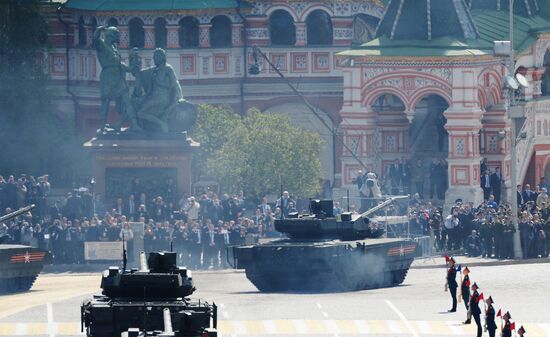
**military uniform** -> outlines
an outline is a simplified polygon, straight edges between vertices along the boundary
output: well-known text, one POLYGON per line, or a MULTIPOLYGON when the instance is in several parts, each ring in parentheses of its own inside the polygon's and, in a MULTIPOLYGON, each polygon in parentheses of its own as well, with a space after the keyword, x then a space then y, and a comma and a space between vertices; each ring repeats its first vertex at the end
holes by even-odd
POLYGON ((502 329, 501 337, 511 337, 512 335, 510 323, 509 321, 506 321, 502 329))
POLYGON ((492 299, 493 298, 489 297, 491 303, 489 303, 485 314, 485 320, 486 328, 488 332, 490 337, 495 337, 497 326, 495 322, 495 312, 494 308, 492 304, 492 299))
POLYGON ((462 281, 461 286, 461 287, 462 298, 467 311, 469 309, 470 289, 470 282, 469 275, 465 275, 462 281))
POLYGON ((456 281, 456 270, 454 262, 454 260, 451 260, 452 262, 447 272, 447 285, 449 289, 452 299, 452 308, 448 311, 451 312, 456 312, 457 300, 456 293, 458 285, 456 281))
POLYGON ((477 291, 477 286, 476 286, 470 298, 470 301, 469 305, 471 314, 475 321, 477 326, 477 337, 481 337, 482 335, 482 330, 481 321, 480 317, 481 311, 479 307, 479 294, 477 291))

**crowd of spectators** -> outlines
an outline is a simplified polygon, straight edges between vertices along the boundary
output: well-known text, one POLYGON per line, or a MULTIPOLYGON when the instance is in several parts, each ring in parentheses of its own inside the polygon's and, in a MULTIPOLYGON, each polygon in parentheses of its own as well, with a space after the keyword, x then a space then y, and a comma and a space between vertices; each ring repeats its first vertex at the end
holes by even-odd
MULTIPOLYGON (((512 212, 510 204, 502 202, 498 205, 491 194, 488 200, 478 205, 458 199, 451 208, 449 213, 445 217, 443 208, 434 206, 431 202, 425 202, 416 197, 411 200, 409 210, 409 228, 413 234, 424 235, 432 235, 435 239, 435 249, 442 252, 462 250, 470 256, 478 256, 501 259, 509 259, 514 257, 513 244, 513 237, 516 230, 512 221, 512 212)), ((522 254, 524 258, 533 258, 548 257, 550 248, 550 204, 542 203, 537 204, 534 200, 546 194, 542 189, 540 194, 530 191, 533 199, 524 202, 519 200, 518 226, 520 234, 522 254)))
POLYGON ((145 251, 166 250, 172 249, 178 253, 179 262, 195 269, 225 267, 227 261, 225 247, 257 240, 264 237, 275 237, 280 235, 274 228, 274 219, 296 210, 296 203, 286 190, 281 197, 270 204, 265 196, 258 205, 247 203, 243 193, 232 195, 224 194, 220 197, 212 191, 206 191, 193 196, 186 195, 176 199, 171 189, 167 189, 163 195, 150 198, 143 192, 132 193, 126 197, 117 199, 113 205, 107 206, 87 188, 82 188, 67 194, 65 200, 56 200, 48 207, 45 199, 50 189, 46 176, 40 178, 40 183, 29 176, 28 181, 32 181, 22 194, 22 187, 13 195, 8 186, 13 178, 4 184, 0 184, 2 215, 32 203, 40 205, 31 212, 6 222, 0 226, 0 236, 8 234, 11 243, 29 244, 52 251, 55 264, 84 263, 84 241, 120 241, 124 237, 130 254, 135 237, 129 222, 144 222, 143 239, 145 251), (43 191, 38 190, 41 185, 45 185, 43 191), (39 201, 35 195, 41 196, 39 201))

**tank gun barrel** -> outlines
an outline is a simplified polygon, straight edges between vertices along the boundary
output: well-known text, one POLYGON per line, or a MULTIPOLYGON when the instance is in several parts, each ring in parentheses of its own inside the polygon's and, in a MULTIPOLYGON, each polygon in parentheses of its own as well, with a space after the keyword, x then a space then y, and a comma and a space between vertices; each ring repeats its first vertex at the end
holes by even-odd
POLYGON ((0 218, 0 224, 11 219, 21 215, 28 212, 37 206, 33 205, 35 204, 31 204, 31 205, 24 207, 18 210, 5 215, 1 217, 0 218))
POLYGON ((376 206, 368 210, 354 218, 352 221, 354 221, 365 218, 383 208, 389 205, 395 201, 395 200, 408 198, 410 196, 394 196, 396 197, 391 197, 387 199, 387 200, 376 206))

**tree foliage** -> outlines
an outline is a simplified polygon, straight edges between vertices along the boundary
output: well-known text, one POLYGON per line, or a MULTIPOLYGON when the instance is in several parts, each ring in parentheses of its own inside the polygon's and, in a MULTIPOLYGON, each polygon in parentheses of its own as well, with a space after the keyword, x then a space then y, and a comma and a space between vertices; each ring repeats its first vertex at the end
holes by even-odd
POLYGON ((251 110, 229 134, 225 143, 207 161, 208 171, 229 189, 233 191, 242 190, 247 194, 258 198, 266 194, 277 193, 281 183, 292 193, 305 197, 310 197, 320 191, 321 166, 319 156, 323 140, 318 134, 301 129, 292 125, 286 116, 274 114, 266 114, 256 110, 251 110))
POLYGON ((3 146, 0 156, 0 173, 5 175, 22 173, 39 174, 48 173, 58 180, 73 176, 75 166, 83 163, 77 156, 81 153, 81 141, 74 127, 54 114, 51 102, 52 93, 48 88, 49 78, 45 70, 43 58, 48 49, 47 23, 41 14, 38 0, 20 1, 5 1, 0 4, 0 142, 3 146))
POLYGON ((201 104, 198 108, 198 112, 197 120, 191 135, 193 139, 201 144, 200 149, 194 156, 193 164, 195 173, 197 174, 196 180, 200 180, 206 172, 206 167, 207 159, 215 156, 216 153, 223 145, 227 141, 230 134, 241 121, 240 117, 228 106, 216 106, 205 104, 201 104))

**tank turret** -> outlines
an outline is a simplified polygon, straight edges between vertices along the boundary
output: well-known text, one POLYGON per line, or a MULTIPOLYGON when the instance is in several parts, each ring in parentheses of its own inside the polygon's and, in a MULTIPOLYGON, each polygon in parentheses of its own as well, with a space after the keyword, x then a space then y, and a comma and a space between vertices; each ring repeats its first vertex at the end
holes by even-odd
POLYGON ((351 212, 344 212, 338 216, 333 215, 333 200, 310 200, 310 214, 304 215, 300 215, 297 213, 290 213, 288 219, 275 219, 275 226, 276 230, 287 235, 290 239, 330 239, 353 240, 361 240, 367 238, 378 238, 385 232, 371 223, 369 216, 375 213, 379 210, 387 206, 396 200, 407 197, 392 197, 367 211, 354 217, 351 212))
POLYGON ((177 254, 173 252, 153 252, 148 255, 148 259, 143 251, 140 255, 140 267, 126 271, 125 268, 111 267, 103 272, 101 284, 102 294, 83 302, 81 308, 81 319, 82 329, 86 328, 87 337, 150 336, 203 336, 213 337, 217 336, 217 306, 202 300, 197 300, 188 298, 195 290, 192 280, 191 271, 176 265, 177 254))

